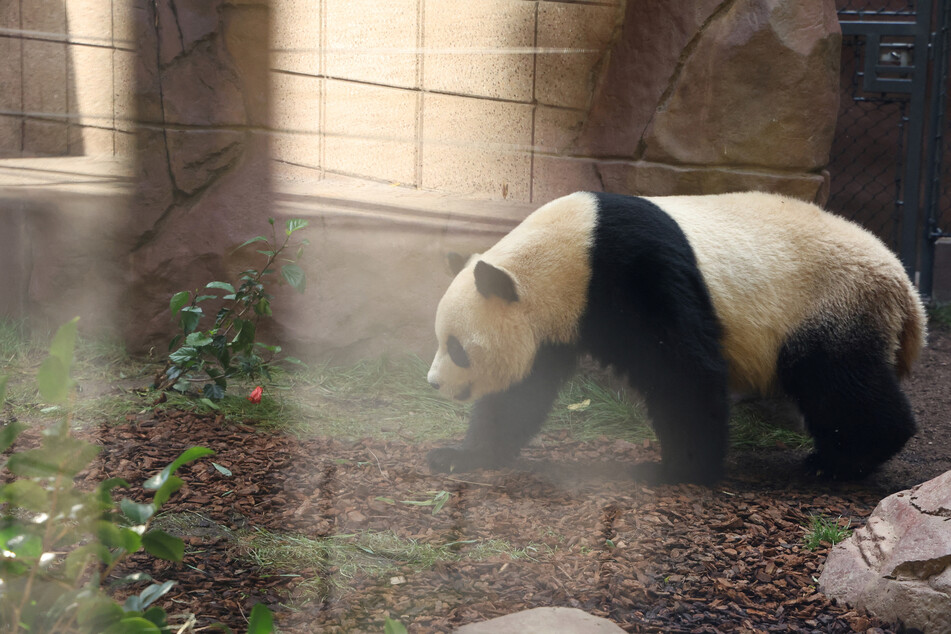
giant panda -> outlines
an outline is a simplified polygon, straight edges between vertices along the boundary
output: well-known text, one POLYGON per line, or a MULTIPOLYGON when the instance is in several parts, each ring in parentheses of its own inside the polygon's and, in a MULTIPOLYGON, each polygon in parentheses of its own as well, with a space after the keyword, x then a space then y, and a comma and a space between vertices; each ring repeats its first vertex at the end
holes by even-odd
POLYGON ((451 399, 474 402, 468 431, 460 446, 435 449, 427 455, 431 471, 444 472, 500 467, 513 459, 544 423, 562 382, 571 375, 580 354, 587 354, 625 377, 644 399, 661 448, 661 462, 652 476, 663 481, 712 484, 723 476, 731 394, 783 395, 797 405, 816 448, 806 461, 810 471, 835 478, 863 477, 896 453, 915 432, 914 416, 899 384, 925 343, 926 325, 922 303, 898 259, 874 236, 855 224, 799 200, 758 192, 697 196, 639 197, 580 191, 543 205, 483 254, 457 260, 457 273, 438 305, 435 321, 438 349, 427 376, 430 384, 451 399))

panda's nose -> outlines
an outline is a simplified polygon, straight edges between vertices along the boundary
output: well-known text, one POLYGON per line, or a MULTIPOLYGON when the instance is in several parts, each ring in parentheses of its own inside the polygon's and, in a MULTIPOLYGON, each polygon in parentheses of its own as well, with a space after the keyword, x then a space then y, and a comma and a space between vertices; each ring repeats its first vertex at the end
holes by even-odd
POLYGON ((435 389, 439 391, 440 385, 437 381, 433 380, 429 380, 429 384, 435 389))

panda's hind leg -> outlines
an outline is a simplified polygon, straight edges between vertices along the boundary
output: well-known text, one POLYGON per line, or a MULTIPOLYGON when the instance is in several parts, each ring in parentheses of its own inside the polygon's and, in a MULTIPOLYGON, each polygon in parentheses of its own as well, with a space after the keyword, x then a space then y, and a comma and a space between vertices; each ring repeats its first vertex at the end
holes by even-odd
POLYGON ((889 362, 883 338, 868 326, 838 327, 813 325, 796 332, 781 349, 778 362, 778 373, 781 386, 797 404, 804 417, 807 429, 814 439, 815 450, 808 460, 809 467, 825 477, 847 479, 864 477, 898 452, 915 432, 916 426, 909 402, 901 390, 894 368, 889 362))

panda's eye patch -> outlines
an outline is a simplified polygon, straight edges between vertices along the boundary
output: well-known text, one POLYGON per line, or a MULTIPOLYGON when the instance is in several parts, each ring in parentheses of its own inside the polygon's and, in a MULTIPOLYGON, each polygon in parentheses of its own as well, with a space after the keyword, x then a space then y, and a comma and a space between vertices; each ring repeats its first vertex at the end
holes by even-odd
POLYGON ((458 339, 454 336, 450 336, 447 341, 447 347, 450 358, 458 367, 467 368, 470 366, 470 361, 467 354, 458 339))

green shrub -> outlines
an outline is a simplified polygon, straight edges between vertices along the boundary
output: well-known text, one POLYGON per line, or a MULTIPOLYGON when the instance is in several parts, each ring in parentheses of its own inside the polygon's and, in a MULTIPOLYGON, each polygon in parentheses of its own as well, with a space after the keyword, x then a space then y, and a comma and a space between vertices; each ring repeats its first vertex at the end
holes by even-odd
POLYGON ((226 392, 229 379, 239 376, 255 380, 261 377, 270 381, 272 365, 281 351, 281 347, 267 345, 256 341, 257 325, 260 318, 272 316, 271 297, 264 284, 279 270, 278 283, 285 282, 302 294, 306 286, 305 274, 297 263, 309 241, 305 239, 291 245, 292 234, 308 225, 307 220, 289 219, 279 245, 273 218, 269 220, 272 230, 271 240, 259 235, 242 243, 236 250, 257 243, 264 243, 257 252, 266 258, 262 269, 247 269, 240 274, 237 288, 229 282, 211 281, 202 290, 177 292, 170 300, 170 308, 173 318, 177 318, 182 332, 170 342, 168 362, 156 380, 155 388, 188 392, 193 384, 202 384, 202 397, 210 401, 220 400, 226 392), (220 305, 211 327, 201 328, 204 315, 201 303, 216 299, 220 305), (289 251, 297 252, 292 259, 283 254, 289 251))
POLYGON ((823 542, 834 545, 848 538, 852 533, 850 520, 839 517, 834 519, 818 515, 812 515, 804 538, 804 542, 807 549, 814 550, 820 547, 823 542))
MULTIPOLYGON (((145 572, 135 572, 118 579, 117 584, 152 582, 139 593, 128 597, 121 605, 102 590, 102 584, 130 554, 143 550, 162 559, 181 562, 184 552, 184 541, 150 525, 157 511, 184 483, 175 473, 181 466, 215 452, 202 447, 190 448, 141 486, 153 494, 150 503, 139 503, 128 497, 114 498, 115 491, 131 486, 123 478, 104 479, 92 492, 77 489, 73 478, 95 459, 99 448, 70 434, 70 404, 74 397, 70 371, 73 361, 77 324, 76 318, 59 329, 53 339, 48 357, 43 361, 36 377, 41 398, 59 410, 61 417, 43 433, 40 446, 10 454, 3 464, 15 478, 0 489, 0 631, 12 634, 19 632, 81 632, 115 634, 137 633, 164 634, 172 632, 165 610, 153 604, 173 587, 174 581, 156 582, 145 572)), ((0 429, 0 451, 6 452, 26 426, 13 420, 0 429)), ((271 632, 270 614, 258 609, 253 632, 271 632)), ((0 378, 0 407, 5 399, 6 378, 0 378)))

